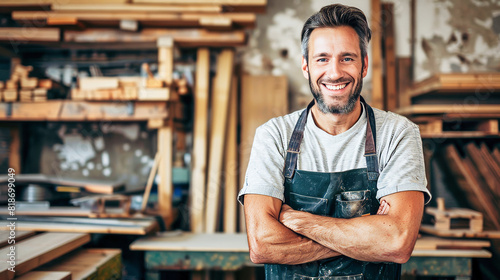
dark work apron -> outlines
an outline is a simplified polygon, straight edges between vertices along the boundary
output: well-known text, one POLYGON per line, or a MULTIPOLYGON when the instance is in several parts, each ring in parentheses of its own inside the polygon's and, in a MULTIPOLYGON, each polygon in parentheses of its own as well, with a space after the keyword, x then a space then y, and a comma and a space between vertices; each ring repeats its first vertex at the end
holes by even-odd
MULTIPOLYGON (((294 209, 320 215, 341 218, 350 218, 377 213, 380 204, 376 198, 378 175, 378 162, 376 150, 376 127, 373 109, 360 97, 366 109, 367 123, 365 145, 365 156, 367 168, 363 168, 331 173, 296 170, 299 151, 309 110, 314 105, 314 101, 303 111, 296 125, 288 146, 284 169, 285 181, 285 203, 289 205, 294 209)), ((269 264, 265 266, 266 279, 306 280, 319 279, 323 280, 330 279, 340 280, 349 279, 353 280, 364 279, 399 279, 401 274, 401 268, 400 264, 381 262, 377 263, 360 261, 344 256, 340 256, 298 265, 285 265, 269 264)))

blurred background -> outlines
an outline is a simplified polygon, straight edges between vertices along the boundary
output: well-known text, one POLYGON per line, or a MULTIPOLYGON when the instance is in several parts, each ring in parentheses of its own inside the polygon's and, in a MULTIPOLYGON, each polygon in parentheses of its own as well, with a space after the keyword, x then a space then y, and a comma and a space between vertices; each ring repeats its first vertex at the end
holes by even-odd
MULTIPOLYGON (((10 252, 8 240, 15 239, 18 256, 15 273, 1 267, 0 275, 13 279, 174 279, 263 279, 263 267, 249 261, 242 207, 235 201, 245 174, 255 129, 271 118, 304 108, 313 99, 301 69, 300 33, 305 19, 332 1, 314 0, 182 0, 0 0, 0 214, 5 222, 0 236, 4 257, 10 252), (13 217, 17 218, 15 231, 8 225, 13 217)), ((420 236, 411 260, 403 266, 403 279, 499 279, 500 227, 500 97, 500 0, 357 0, 337 2, 362 9, 374 34, 368 50, 369 66, 362 93, 370 106, 404 115, 421 127, 428 186, 434 198, 426 207, 420 236)))

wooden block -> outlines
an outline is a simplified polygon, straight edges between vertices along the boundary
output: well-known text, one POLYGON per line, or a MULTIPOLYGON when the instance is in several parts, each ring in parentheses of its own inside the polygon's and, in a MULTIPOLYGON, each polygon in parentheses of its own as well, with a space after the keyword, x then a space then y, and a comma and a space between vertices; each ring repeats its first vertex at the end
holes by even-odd
POLYGON ((138 98, 138 88, 136 87, 132 87, 126 86, 128 87, 123 87, 123 96, 124 100, 137 100, 138 98))
POLYGON ((208 167, 207 190, 207 205, 205 215, 206 222, 204 230, 208 233, 212 233, 216 231, 219 214, 219 199, 224 149, 225 142, 224 140, 226 132, 228 116, 229 100, 231 88, 231 83, 234 59, 234 51, 230 49, 223 49, 218 58, 215 85, 215 90, 213 98, 213 109, 212 126, 210 138, 209 161, 208 167))
POLYGON ((80 89, 74 88, 72 89, 71 90, 71 99, 74 100, 85 100, 86 92, 86 91, 80 89))
POLYGON ((119 87, 118 84, 119 79, 115 77, 82 77, 80 78, 79 79, 79 88, 82 90, 87 90, 108 89, 114 89, 119 87))
POLYGON ((77 26, 82 23, 81 22, 80 23, 77 17, 59 16, 53 16, 51 17, 47 17, 46 22, 47 26, 77 26))
POLYGON ((191 184, 190 195, 191 199, 190 204, 190 213, 191 231, 197 233, 201 233, 204 229, 203 212, 204 214, 207 163, 208 127, 209 82, 210 52, 208 48, 198 48, 197 55, 196 74, 194 98, 194 113, 193 142, 192 163, 191 184))
POLYGON ((499 126, 497 118, 492 120, 487 120, 479 123, 478 127, 476 128, 480 131, 482 131, 493 134, 498 134, 499 132, 499 126))
POLYGON ((19 92, 19 100, 22 102, 28 102, 33 100, 33 91, 30 89, 21 89, 19 92))
POLYGON ((120 21, 119 28, 122 30, 131 31, 135 32, 136 31, 139 29, 139 24, 137 20, 131 20, 123 19, 121 20, 120 21))
POLYGON ((138 94, 138 100, 162 101, 166 101, 169 100, 169 89, 167 88, 140 88, 138 94))
POLYGON ((52 89, 51 88, 53 87, 53 83, 51 79, 39 79, 38 82, 38 88, 52 89))
POLYGON ((19 277, 14 278, 17 280, 72 280, 72 277, 71 272, 65 271, 31 271, 19 277))
POLYGON ((233 24, 232 18, 220 16, 214 17, 210 17, 206 16, 208 17, 203 17, 199 19, 199 25, 204 27, 208 29, 224 30, 228 30, 232 28, 233 24))
POLYGON ((49 91, 45 88, 35 88, 33 91, 33 95, 36 96, 45 96, 47 95, 47 91, 49 91))
POLYGON ((160 88, 164 87, 164 83, 163 80, 161 80, 153 78, 148 78, 146 83, 146 87, 149 88, 160 88))
POLYGON ((5 82, 1 81, 0 82, 0 89, 3 89, 5 86, 5 82))
POLYGON ((5 89, 17 89, 18 87, 18 81, 10 80, 9 80, 5 82, 5 89))
POLYGON ((433 133, 438 134, 443 132, 443 125, 442 120, 438 119, 436 120, 432 120, 425 124, 419 124, 419 128, 421 133, 433 133))
POLYGON ((17 101, 18 97, 18 93, 17 89, 5 89, 3 92, 3 100, 6 102, 13 102, 17 101))
MULTIPOLYGON (((0 277, 3 279, 12 279, 14 275, 18 276, 23 274, 58 257, 75 249, 90 241, 90 235, 79 233, 43 233, 22 241, 16 244, 16 255, 24 258, 16 260, 15 273, 8 270, 9 266, 7 262, 0 263, 0 277)), ((0 253, 5 256, 10 252, 8 248, 0 249, 0 253)))

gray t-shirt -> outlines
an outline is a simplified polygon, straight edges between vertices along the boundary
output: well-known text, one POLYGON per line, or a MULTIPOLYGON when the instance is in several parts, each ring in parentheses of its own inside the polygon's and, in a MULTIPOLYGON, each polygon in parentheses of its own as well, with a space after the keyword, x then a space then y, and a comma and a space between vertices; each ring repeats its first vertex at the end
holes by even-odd
MULTIPOLYGON (((387 112, 374 108, 376 123, 376 146, 379 163, 379 173, 377 199, 396 192, 405 191, 420 191, 424 192, 426 204, 432 197, 426 187, 427 183, 425 173, 421 138, 418 126, 406 118, 391 112, 387 112)), ((258 128, 256 132, 243 187, 238 196, 238 200, 243 204, 245 194, 258 194, 271 196, 284 201, 284 177, 283 170, 287 147, 296 123, 303 109, 290 114, 272 119, 258 128)), ((316 126, 311 112, 308 116, 296 169, 301 170, 321 172, 337 172, 360 168, 366 168, 364 153, 366 130, 366 109, 356 123, 346 132, 336 135, 331 135, 316 126)))

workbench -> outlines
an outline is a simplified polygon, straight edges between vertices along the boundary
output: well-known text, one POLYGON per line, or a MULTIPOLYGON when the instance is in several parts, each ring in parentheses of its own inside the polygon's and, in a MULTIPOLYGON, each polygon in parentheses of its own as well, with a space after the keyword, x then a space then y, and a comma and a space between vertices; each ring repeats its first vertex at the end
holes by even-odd
MULTIPOLYGON (((132 251, 144 251, 146 274, 146 280, 160 279, 160 270, 184 270, 197 271, 212 270, 235 271, 247 266, 256 266, 250 260, 246 234, 242 233, 228 234, 223 233, 207 234, 199 234, 180 232, 169 232, 162 235, 138 239, 129 246, 132 251)), ((442 276, 455 277, 462 280, 471 279, 472 273, 472 259, 477 258, 491 258, 491 253, 484 249, 465 250, 461 249, 425 249, 426 246, 420 246, 427 240, 423 238, 418 240, 416 248, 425 248, 414 250, 409 261, 402 266, 402 274, 410 276, 442 276)), ((484 241, 489 247, 489 241, 484 241)))

